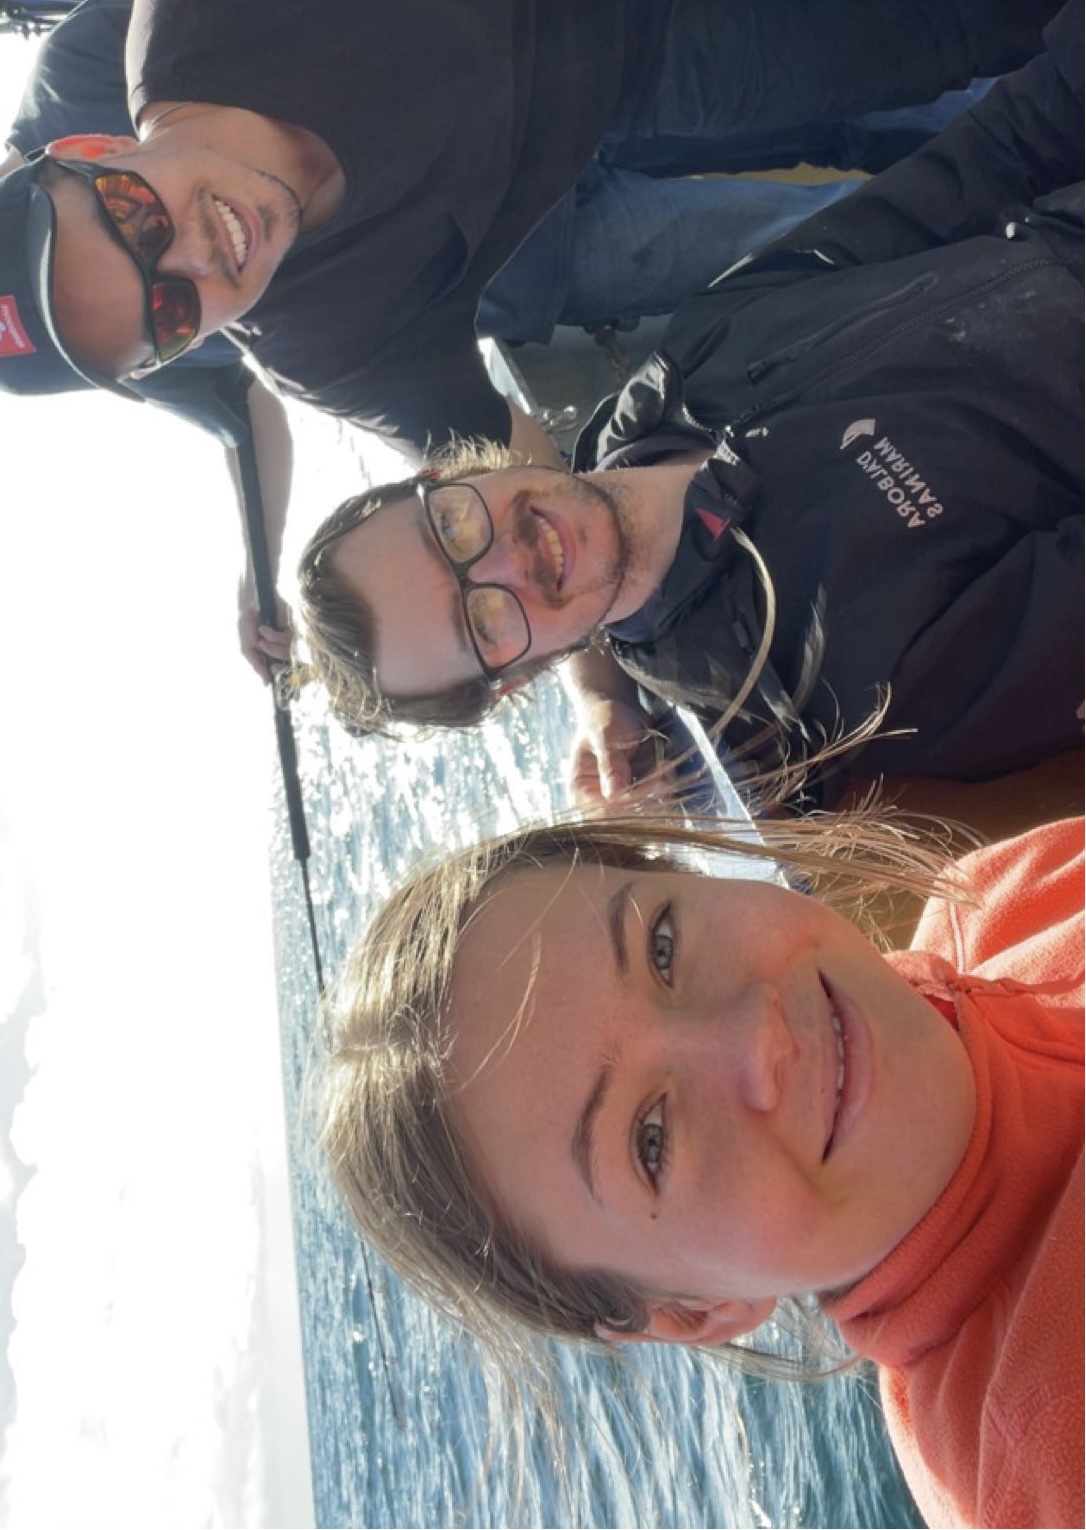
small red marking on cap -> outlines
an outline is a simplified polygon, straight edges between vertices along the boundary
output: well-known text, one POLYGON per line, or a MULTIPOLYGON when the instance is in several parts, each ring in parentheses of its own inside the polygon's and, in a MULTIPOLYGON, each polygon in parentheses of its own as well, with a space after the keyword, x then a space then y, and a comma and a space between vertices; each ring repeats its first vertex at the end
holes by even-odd
POLYGON ((31 342, 22 323, 14 296, 10 295, 0 295, 0 357, 29 355, 35 353, 36 348, 31 342))
POLYGON ((728 521, 703 508, 698 508, 694 511, 715 540, 719 538, 727 527, 728 521))

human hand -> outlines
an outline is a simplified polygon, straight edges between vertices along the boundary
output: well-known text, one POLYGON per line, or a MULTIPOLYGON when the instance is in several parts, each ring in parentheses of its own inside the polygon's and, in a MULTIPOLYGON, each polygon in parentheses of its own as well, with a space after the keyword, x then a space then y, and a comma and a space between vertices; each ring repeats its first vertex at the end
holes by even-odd
POLYGON ((656 775, 656 737, 649 719, 640 707, 601 696, 579 708, 579 728, 570 757, 569 784, 574 805, 585 810, 605 803, 620 806, 628 805, 636 782, 648 776, 646 786, 650 796, 666 790, 666 777, 656 775))
POLYGON ((293 632, 290 611, 285 602, 277 595, 278 626, 273 627, 262 623, 255 588, 244 576, 239 583, 238 612, 238 630, 240 647, 243 655, 265 684, 269 684, 276 672, 289 663, 293 632))

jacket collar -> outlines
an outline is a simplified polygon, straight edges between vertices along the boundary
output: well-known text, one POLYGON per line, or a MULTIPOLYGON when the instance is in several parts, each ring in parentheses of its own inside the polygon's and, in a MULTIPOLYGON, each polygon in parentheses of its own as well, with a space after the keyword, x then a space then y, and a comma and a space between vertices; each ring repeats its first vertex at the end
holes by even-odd
POLYGON ((683 531, 674 561, 657 590, 636 614, 607 628, 611 636, 623 641, 638 642, 659 631, 661 621, 667 622, 700 592, 708 580, 719 577, 723 560, 734 561, 735 547, 728 529, 743 522, 758 492, 758 479, 719 435, 698 423, 684 401, 682 375, 673 360, 660 351, 651 356, 631 377, 621 393, 602 402, 578 439, 573 462, 575 472, 646 466, 694 449, 708 449, 714 454, 692 477, 684 505, 683 531))

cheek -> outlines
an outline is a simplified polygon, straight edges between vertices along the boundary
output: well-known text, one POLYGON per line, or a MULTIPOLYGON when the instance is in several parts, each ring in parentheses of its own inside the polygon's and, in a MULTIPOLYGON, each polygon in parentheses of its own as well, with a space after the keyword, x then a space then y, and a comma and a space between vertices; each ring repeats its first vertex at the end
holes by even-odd
POLYGON ((764 981, 776 981, 793 961, 816 948, 826 938, 825 909, 814 900, 782 888, 736 880, 723 897, 716 893, 705 934, 713 962, 709 975, 724 988, 732 979, 755 977, 764 981))
POLYGON ((205 338, 241 318, 253 305, 268 285, 268 277, 262 277, 256 287, 247 282, 241 292, 221 279, 210 278, 198 281, 197 286, 200 297, 201 311, 200 337, 205 338))
POLYGON ((737 1106, 729 1093, 724 1099, 714 1088, 711 1060, 707 1060, 701 1076, 709 1093, 704 1103, 711 1124, 707 1133, 689 1144, 695 1166, 689 1210, 694 1223, 701 1223, 706 1240, 716 1240, 740 1257, 779 1247, 782 1237, 804 1237, 819 1217, 819 1200, 807 1165, 800 1161, 777 1135, 773 1121, 737 1106))

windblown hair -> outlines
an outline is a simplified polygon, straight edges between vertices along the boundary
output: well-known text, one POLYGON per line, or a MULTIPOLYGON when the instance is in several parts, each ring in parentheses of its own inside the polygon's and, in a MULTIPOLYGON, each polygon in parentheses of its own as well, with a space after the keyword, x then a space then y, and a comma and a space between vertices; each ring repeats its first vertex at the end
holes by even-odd
MULTIPOLYGON (((309 655, 307 664, 296 659, 285 686, 296 693, 305 683, 316 679, 326 688, 332 713, 352 734, 390 734, 398 723, 458 728, 479 724, 505 697, 481 676, 432 694, 400 698, 386 696, 377 684, 373 614, 336 570, 332 554, 342 538, 382 509, 414 498, 421 483, 461 480, 508 468, 513 463, 507 448, 490 442, 459 441, 434 456, 415 477, 371 489, 344 502, 321 524, 304 549, 298 569, 300 614, 309 655)), ((518 667, 518 677, 523 681, 551 666, 553 657, 534 665, 518 667)))
MULTIPOLYGON (((719 822, 692 828, 676 818, 577 820, 518 832, 474 847, 414 876, 391 897, 349 959, 332 1002, 331 1045, 322 1104, 321 1139, 331 1170, 363 1237, 433 1304, 475 1333, 496 1359, 525 1350, 525 1328, 539 1334, 591 1341, 598 1325, 636 1333, 646 1325, 648 1293, 607 1272, 570 1274, 546 1259, 479 1194, 457 1134, 455 1102, 447 1079, 449 991, 461 933, 484 901, 513 873, 532 868, 583 864, 627 869, 672 870, 685 851, 721 851, 786 864, 831 901, 876 889, 950 890, 947 855, 909 830, 860 814, 765 822, 765 845, 719 822)), ((738 1363, 763 1374, 796 1374, 795 1365, 739 1346, 734 1350, 738 1363)))
MULTIPOLYGON (((372 611, 334 566, 335 550, 342 538, 379 511, 413 499, 422 483, 465 480, 512 466, 507 448, 487 441, 458 441, 434 456, 417 476, 371 489, 344 502, 317 529, 303 552, 298 571, 300 613, 309 662, 299 658, 277 683, 288 699, 313 679, 324 684, 332 713, 350 733, 396 735, 399 724, 466 729, 485 720, 511 693, 491 686, 482 675, 435 692, 403 698, 386 695, 378 684, 375 658, 376 638, 372 611)), ((875 701, 870 716, 858 726, 827 732, 806 724, 801 715, 821 663, 821 613, 812 613, 808 668, 790 697, 777 687, 768 703, 760 694, 776 627, 776 598, 770 573, 753 543, 738 527, 732 530, 737 550, 750 564, 752 582, 762 595, 761 637, 744 674, 716 676, 709 656, 710 681, 702 684, 682 672, 642 674, 628 657, 622 661, 630 676, 668 702, 695 706, 716 718, 709 730, 711 738, 727 737, 733 766, 740 771, 744 795, 762 805, 808 806, 820 798, 821 778, 841 768, 841 761, 860 750, 879 731, 889 703, 888 687, 875 701)), ((516 666, 517 687, 556 665, 566 654, 554 654, 516 666)))

